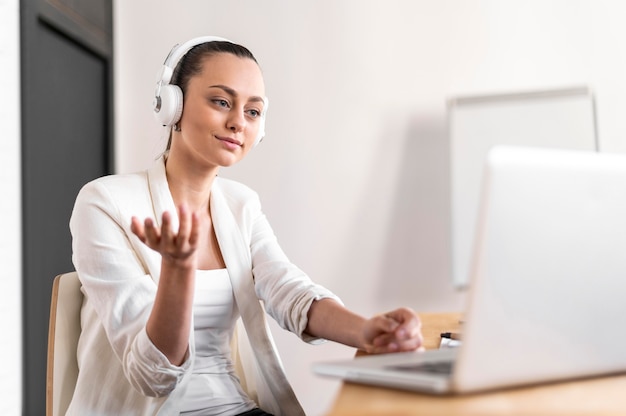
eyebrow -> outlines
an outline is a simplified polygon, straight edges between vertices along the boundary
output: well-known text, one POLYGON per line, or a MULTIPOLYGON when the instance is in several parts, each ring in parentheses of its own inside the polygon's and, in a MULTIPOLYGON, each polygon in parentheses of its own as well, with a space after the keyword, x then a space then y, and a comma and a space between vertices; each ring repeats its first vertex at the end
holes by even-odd
MULTIPOLYGON (((221 89, 230 95, 234 97, 237 97, 238 95, 237 91, 236 91, 232 88, 225 85, 219 84, 217 85, 212 85, 208 88, 217 88, 221 89)), ((254 102, 260 102, 265 104, 265 99, 259 96, 253 96, 251 97, 250 97, 249 101, 254 102)))

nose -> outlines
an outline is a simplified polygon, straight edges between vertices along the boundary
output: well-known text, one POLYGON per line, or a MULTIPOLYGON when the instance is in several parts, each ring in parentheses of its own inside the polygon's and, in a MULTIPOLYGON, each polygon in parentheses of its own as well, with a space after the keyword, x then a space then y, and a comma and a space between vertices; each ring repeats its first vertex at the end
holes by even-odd
POLYGON ((243 109, 238 109, 234 108, 229 112, 229 116, 227 120, 227 128, 234 133, 238 133, 244 130, 245 123, 245 119, 243 109))

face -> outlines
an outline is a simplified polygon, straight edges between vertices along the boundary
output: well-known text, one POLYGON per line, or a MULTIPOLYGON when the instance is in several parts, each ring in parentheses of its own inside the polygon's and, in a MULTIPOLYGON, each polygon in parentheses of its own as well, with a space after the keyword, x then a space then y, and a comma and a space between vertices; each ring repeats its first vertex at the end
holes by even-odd
POLYGON ((204 59, 202 72, 189 79, 183 102, 183 112, 179 123, 180 131, 174 133, 170 155, 175 154, 187 158, 187 163, 201 163, 209 167, 230 166, 243 158, 253 145, 261 124, 261 116, 264 106, 263 98, 265 94, 264 84, 260 68, 252 59, 241 58, 228 53, 220 53, 204 59))

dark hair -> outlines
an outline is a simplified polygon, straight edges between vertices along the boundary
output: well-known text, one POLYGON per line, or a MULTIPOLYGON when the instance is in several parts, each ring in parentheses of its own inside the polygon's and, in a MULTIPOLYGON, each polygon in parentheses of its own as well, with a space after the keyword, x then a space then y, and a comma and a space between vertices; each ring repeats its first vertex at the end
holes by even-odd
POLYGON ((171 84, 180 86, 184 96, 190 78, 198 74, 202 71, 202 63, 205 58, 221 53, 228 53, 241 58, 247 58, 257 62, 252 53, 245 47, 226 41, 213 41, 197 45, 190 49, 179 61, 173 72, 171 84))
MULTIPOLYGON (((180 86, 184 97, 186 93, 189 81, 192 77, 201 73, 204 59, 222 53, 228 53, 238 57, 250 59, 258 64, 257 60, 251 52, 243 46, 227 41, 211 41, 194 46, 180 59, 173 72, 170 84, 180 86)), ((170 149, 172 139, 172 135, 170 131, 169 139, 167 144, 166 151, 170 149)))

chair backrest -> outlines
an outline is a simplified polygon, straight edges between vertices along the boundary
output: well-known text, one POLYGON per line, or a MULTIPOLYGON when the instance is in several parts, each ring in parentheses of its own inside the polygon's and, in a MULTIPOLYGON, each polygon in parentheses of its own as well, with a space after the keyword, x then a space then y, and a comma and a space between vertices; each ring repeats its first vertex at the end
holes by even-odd
POLYGON ((81 331, 81 325, 80 316, 83 299, 80 282, 76 271, 55 276, 52 290, 48 342, 46 392, 46 416, 60 416, 65 415, 74 391, 78 374, 77 353, 78 342, 81 331))

